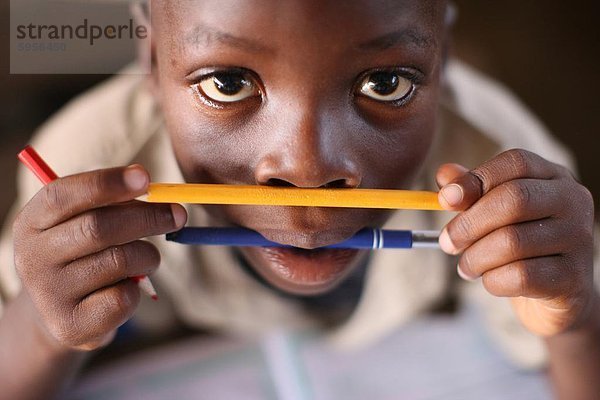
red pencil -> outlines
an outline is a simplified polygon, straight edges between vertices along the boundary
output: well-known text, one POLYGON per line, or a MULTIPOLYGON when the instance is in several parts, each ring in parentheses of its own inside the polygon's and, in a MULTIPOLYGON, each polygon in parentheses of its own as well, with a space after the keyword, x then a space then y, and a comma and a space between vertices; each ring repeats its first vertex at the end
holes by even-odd
POLYGON ((54 180, 58 179, 58 176, 56 174, 39 155, 32 147, 26 146, 18 155, 18 159, 33 172, 44 185, 48 184, 54 180))
MULTIPOLYGON (((54 180, 58 179, 58 176, 39 155, 31 146, 26 146, 18 155, 18 159, 30 170, 31 170, 45 186, 54 180)), ((137 276, 129 278, 138 283, 139 287, 154 300, 158 300, 157 294, 150 280, 147 276, 137 276)))

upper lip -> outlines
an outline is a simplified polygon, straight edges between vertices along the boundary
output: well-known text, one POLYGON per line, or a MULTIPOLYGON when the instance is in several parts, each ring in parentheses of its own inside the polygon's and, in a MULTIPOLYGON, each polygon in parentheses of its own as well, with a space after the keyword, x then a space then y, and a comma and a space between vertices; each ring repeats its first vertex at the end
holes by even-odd
POLYGON ((356 229, 346 228, 344 229, 310 231, 306 230, 302 231, 298 231, 275 229, 257 229, 255 230, 269 240, 278 243, 306 249, 314 249, 341 242, 348 239, 354 235, 360 228, 356 229))

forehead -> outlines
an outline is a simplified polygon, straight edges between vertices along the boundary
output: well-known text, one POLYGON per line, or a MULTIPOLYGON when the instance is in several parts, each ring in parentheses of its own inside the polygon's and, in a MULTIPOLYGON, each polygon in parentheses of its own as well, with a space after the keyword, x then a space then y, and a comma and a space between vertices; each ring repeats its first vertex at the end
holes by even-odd
POLYGON ((378 37, 384 47, 386 39, 381 33, 402 31, 407 41, 420 46, 435 46, 442 30, 446 0, 234 0, 154 0, 152 4, 152 15, 155 32, 161 39, 177 43, 179 48, 195 45, 210 45, 228 35, 232 38, 247 38, 249 43, 260 43, 285 44, 291 41, 334 46, 339 42, 359 44, 369 37, 378 37))
POLYGON ((336 18, 340 13, 351 12, 359 15, 376 16, 386 19, 390 19, 394 13, 403 12, 418 11, 424 15, 434 16, 436 9, 445 6, 446 0, 315 0, 182 0, 153 0, 152 5, 154 12, 161 12, 171 16, 184 15, 191 10, 201 10, 205 12, 226 13, 233 17, 238 14, 249 15, 255 15, 273 12, 278 13, 287 11, 302 12, 307 12, 315 16, 322 16, 328 19, 336 18))

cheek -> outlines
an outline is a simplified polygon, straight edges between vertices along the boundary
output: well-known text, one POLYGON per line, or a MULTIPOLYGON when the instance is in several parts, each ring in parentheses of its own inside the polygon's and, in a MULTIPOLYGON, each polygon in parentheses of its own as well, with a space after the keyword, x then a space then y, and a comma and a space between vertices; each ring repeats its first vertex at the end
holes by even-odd
POLYGON ((255 163, 254 159, 257 144, 252 141, 249 132, 256 128, 252 122, 241 116, 226 116, 220 115, 220 111, 213 112, 203 108, 195 100, 193 92, 179 89, 173 90, 167 95, 170 100, 163 107, 165 122, 179 165, 187 182, 222 183, 247 183, 252 181, 253 177, 251 166, 255 163))
POLYGON ((433 92, 430 96, 422 95, 404 107, 383 109, 379 105, 362 108, 361 115, 363 122, 362 132, 368 133, 369 138, 365 137, 363 154, 365 158, 363 163, 366 167, 365 182, 369 187, 392 188, 404 188, 408 186, 417 174, 424 163, 432 144, 436 127, 437 111, 437 96, 433 92))

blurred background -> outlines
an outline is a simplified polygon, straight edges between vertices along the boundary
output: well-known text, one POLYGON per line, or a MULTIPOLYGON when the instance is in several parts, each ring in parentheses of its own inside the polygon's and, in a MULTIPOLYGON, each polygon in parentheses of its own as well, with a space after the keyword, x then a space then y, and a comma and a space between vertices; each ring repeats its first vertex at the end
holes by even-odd
MULTIPOLYGON (((600 163, 597 151, 596 138, 600 132, 599 106, 600 82, 600 36, 598 3, 592 0, 551 1, 543 0, 506 0, 500 1, 456 0, 459 10, 459 18, 455 31, 454 54, 507 85, 532 109, 561 141, 571 148, 578 160, 581 181, 595 194, 597 211, 600 197, 600 163)), ((100 75, 9 75, 9 0, 0 0, 0 51, 4 56, 0 58, 0 166, 1 170, 0 215, 1 221, 15 196, 14 177, 16 166, 16 154, 27 142, 35 128, 73 97, 108 77, 100 75)))

